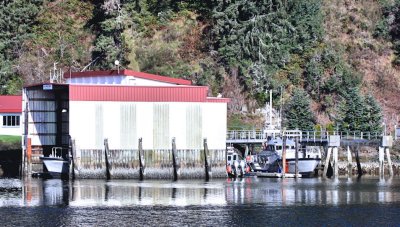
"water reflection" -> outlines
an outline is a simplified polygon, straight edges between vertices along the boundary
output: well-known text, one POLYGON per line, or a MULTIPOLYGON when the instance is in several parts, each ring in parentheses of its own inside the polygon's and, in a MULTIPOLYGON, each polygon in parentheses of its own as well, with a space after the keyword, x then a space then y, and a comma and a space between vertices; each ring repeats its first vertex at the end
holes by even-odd
POLYGON ((245 178, 239 179, 214 180, 207 182, 196 180, 188 180, 175 182, 167 181, 150 181, 116 180, 109 181, 101 180, 87 180, 65 181, 57 179, 46 180, 36 179, 30 179, 22 181, 0 179, 0 207, 17 206, 57 206, 80 207, 91 207, 114 206, 123 207, 136 205, 147 206, 175 206, 179 207, 186 206, 225 206, 241 204, 247 204, 269 206, 292 206, 331 205, 336 206, 346 204, 387 203, 400 202, 400 178, 364 178, 360 180, 353 178, 325 179, 320 178, 306 179, 279 179, 245 178))

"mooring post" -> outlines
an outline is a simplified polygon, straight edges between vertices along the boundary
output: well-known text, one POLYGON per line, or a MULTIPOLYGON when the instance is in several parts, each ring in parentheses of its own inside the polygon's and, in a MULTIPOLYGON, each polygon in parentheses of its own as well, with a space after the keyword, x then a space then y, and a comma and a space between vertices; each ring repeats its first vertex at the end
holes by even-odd
POLYGON ((106 173, 106 179, 109 180, 111 178, 110 173, 110 168, 108 159, 109 147, 108 143, 108 139, 104 139, 104 143, 105 153, 104 151, 105 157, 106 173))
POLYGON ((75 179, 75 170, 74 172, 75 166, 74 160, 75 154, 75 140, 70 137, 69 138, 69 147, 70 155, 69 160, 70 164, 69 169, 69 177, 71 180, 75 179))
POLYGON ((178 170, 177 170, 178 168, 176 158, 176 146, 175 137, 173 137, 172 140, 172 150, 173 172, 173 180, 176 181, 177 181, 178 177, 178 170))
POLYGON ((354 149, 356 149, 355 154, 356 161, 357 167, 358 177, 361 177, 363 173, 362 172, 361 163, 360 165, 359 150, 359 145, 356 146, 358 147, 354 149))
POLYGON ((352 174, 352 156, 351 151, 349 146, 347 146, 347 159, 348 163, 347 166, 348 172, 348 176, 351 176, 352 174))
POLYGON ((295 139, 295 177, 297 180, 299 172, 298 169, 298 156, 299 144, 299 140, 298 142, 299 138, 297 136, 295 139))
POLYGON ((204 138, 203 143, 204 147, 203 154, 204 152, 204 157, 205 173, 205 177, 206 181, 208 181, 210 177, 211 171, 211 169, 208 162, 208 154, 209 154, 207 142, 207 138, 204 138))
POLYGON ((145 168, 144 164, 143 151, 142 142, 142 138, 139 138, 138 153, 139 151, 139 179, 142 180, 143 180, 144 176, 144 168, 145 168))

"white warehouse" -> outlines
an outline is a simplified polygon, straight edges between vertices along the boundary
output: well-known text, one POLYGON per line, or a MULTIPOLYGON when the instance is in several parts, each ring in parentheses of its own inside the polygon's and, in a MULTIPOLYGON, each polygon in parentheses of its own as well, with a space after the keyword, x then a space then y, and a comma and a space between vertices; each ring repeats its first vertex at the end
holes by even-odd
POLYGON ((144 178, 170 178, 173 174, 172 162, 176 162, 178 178, 201 178, 204 174, 204 166, 209 163, 213 177, 225 176, 225 160, 227 117, 227 98, 207 97, 208 88, 203 86, 192 86, 190 81, 128 70, 120 71, 95 71, 63 74, 67 84, 43 84, 26 87, 23 93, 23 115, 29 118, 23 120, 24 128, 24 146, 26 162, 32 164, 28 170, 34 165, 41 166, 39 155, 49 156, 53 147, 63 147, 65 157, 69 154, 74 157, 74 173, 79 177, 102 177, 108 170, 112 178, 137 178, 140 164, 138 151, 140 146, 143 150, 144 178), (171 160, 172 139, 175 138, 176 154, 175 160, 171 160), (109 152, 104 155, 105 149, 105 138, 108 142, 109 152), (208 154, 203 153, 205 148, 204 139, 207 139, 208 154), (74 141, 73 152, 70 148, 70 137, 74 141), (105 171, 106 161, 111 166, 105 171), (139 145, 139 137, 143 141, 139 145))

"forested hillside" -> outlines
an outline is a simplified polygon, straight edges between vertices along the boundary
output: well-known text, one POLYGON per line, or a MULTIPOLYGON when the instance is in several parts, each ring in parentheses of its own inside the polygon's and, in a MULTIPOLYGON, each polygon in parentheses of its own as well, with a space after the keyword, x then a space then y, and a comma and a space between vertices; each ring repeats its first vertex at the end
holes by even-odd
POLYGON ((0 1, 0 90, 2 94, 17 94, 23 85, 46 81, 54 63, 65 71, 115 69, 114 61, 119 60, 124 68, 192 80, 194 84, 210 86, 210 95, 221 94, 232 99, 228 106, 231 126, 261 125, 254 112, 266 104, 266 90, 273 90, 275 106, 283 105, 286 128, 339 128, 343 130, 358 130, 381 131, 383 121, 389 127, 397 124, 400 108, 400 0, 310 0, 306 1, 284 0, 121 0, 90 1, 68 0, 13 0, 15 1, 0 1))

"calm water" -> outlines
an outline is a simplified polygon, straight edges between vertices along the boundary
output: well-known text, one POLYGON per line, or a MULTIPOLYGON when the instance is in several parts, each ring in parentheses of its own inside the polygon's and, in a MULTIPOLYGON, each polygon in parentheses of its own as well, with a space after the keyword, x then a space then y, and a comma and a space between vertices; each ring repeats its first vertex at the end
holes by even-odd
POLYGON ((364 177, 359 180, 355 178, 324 179, 320 178, 304 179, 281 179, 247 178, 240 180, 213 180, 209 182, 198 180, 184 180, 176 182, 167 181, 105 180, 77 180, 72 182, 53 179, 49 180, 33 179, 21 181, 17 179, 0 179, 0 216, 3 226, 141 226, 247 226, 373 226, 381 225, 390 226, 400 226, 400 178, 384 179, 364 177))

